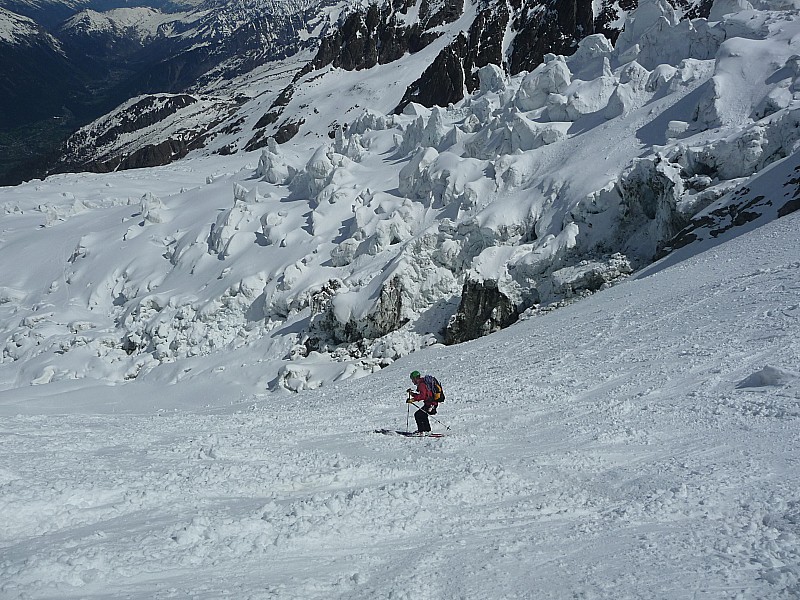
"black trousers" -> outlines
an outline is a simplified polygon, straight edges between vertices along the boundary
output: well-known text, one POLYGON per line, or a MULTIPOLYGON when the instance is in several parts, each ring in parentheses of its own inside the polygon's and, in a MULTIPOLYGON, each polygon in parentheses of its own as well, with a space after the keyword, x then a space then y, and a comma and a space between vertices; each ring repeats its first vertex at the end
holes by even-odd
POLYGON ((431 431, 431 427, 429 422, 428 413, 423 409, 419 409, 414 413, 414 417, 416 421, 418 431, 427 432, 431 431))

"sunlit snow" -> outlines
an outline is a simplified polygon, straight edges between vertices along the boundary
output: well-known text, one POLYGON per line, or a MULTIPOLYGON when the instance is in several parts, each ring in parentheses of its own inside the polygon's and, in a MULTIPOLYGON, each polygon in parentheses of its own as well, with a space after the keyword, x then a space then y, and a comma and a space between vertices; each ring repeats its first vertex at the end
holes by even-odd
POLYGON ((191 156, 170 166, 97 175, 71 173, 0 190, 0 597, 13 598, 485 599, 490 598, 792 598, 800 594, 800 420, 800 262, 798 169, 800 17, 794 8, 719 4, 712 20, 679 21, 656 0, 629 15, 633 25, 614 47, 601 36, 586 37, 573 57, 550 56, 537 70, 508 79, 497 66, 481 69, 481 89, 455 106, 390 114, 391 83, 399 71, 419 72, 412 58, 356 74, 327 69, 300 82, 293 102, 315 107, 319 119, 289 143, 229 156, 191 156), (478 340, 443 347, 442 329, 455 312, 466 281, 491 282, 522 310, 520 322, 478 340), (442 439, 410 439, 373 433, 376 428, 404 430, 412 423, 404 395, 414 368, 437 376, 448 394, 434 424, 442 439), (337 118, 348 130, 324 137, 333 115, 360 93, 361 107, 337 118))

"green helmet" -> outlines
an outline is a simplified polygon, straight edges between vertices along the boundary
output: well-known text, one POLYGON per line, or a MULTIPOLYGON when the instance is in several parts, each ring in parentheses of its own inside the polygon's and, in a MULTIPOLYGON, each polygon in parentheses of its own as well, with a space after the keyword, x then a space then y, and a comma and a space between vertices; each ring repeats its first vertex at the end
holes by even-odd
POLYGON ((421 375, 419 371, 415 370, 411 372, 410 377, 413 381, 414 380, 421 377, 421 375))

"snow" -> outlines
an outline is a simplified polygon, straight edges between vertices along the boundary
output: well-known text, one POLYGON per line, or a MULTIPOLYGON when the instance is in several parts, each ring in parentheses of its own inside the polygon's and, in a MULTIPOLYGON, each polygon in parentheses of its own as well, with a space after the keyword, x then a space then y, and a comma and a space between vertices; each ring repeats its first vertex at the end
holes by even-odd
POLYGON ((565 598, 792 597, 798 593, 798 419, 800 415, 798 214, 774 222, 649 277, 629 281, 566 308, 518 324, 492 336, 460 346, 424 350, 370 377, 296 395, 241 397, 238 391, 194 387, 194 408, 167 409, 181 384, 151 387, 139 384, 75 389, 82 406, 61 395, 16 402, 4 394, 1 423, 5 449, 0 462, 1 542, 0 589, 4 598, 180 597, 305 598, 565 598), (453 429, 442 440, 392 438, 371 433, 374 427, 406 428, 403 393, 412 367, 437 374, 449 397, 437 416, 453 429))
MULTIPOLYGON (((662 3, 651 1, 632 13, 631 33, 615 49, 601 36, 586 37, 573 57, 550 56, 535 71, 506 79, 495 66, 480 69, 481 89, 456 106, 429 110, 413 105, 401 115, 386 115, 398 98, 385 83, 402 71, 415 75, 436 50, 427 49, 394 63, 353 73, 327 68, 299 80, 289 105, 311 105, 318 114, 289 145, 270 144, 259 153, 198 157, 167 168, 118 174, 59 176, 5 190, 0 196, 4 217, 2 282, 10 301, 3 304, 2 360, 10 375, 0 380, 0 390, 89 379, 119 383, 132 380, 171 381, 215 369, 218 353, 257 351, 262 358, 242 382, 237 374, 230 380, 254 393, 284 385, 287 355, 296 373, 327 361, 330 376, 304 378, 313 387, 335 378, 364 376, 437 339, 456 309, 463 282, 494 280, 520 311, 578 296, 646 264, 698 213, 722 214, 756 176, 753 196, 776 193, 791 181, 797 135, 797 21, 795 13, 747 10, 725 16, 721 22, 678 22, 662 3), (346 131, 326 136, 334 116, 352 118, 346 131), (654 59, 667 46, 669 63, 646 68, 634 58, 654 59), (774 164, 784 164, 775 183, 757 175, 774 164), (25 273, 15 267, 32 257, 44 267, 25 273), (730 29, 744 36, 725 39, 730 29)), ((237 81, 243 88, 215 88, 215 96, 192 96, 192 103, 139 134, 122 133, 113 143, 123 150, 202 127, 203 116, 234 109, 227 92, 245 97, 244 123, 257 122, 277 92, 263 87, 288 80, 294 64, 290 60, 237 81)), ((145 100, 133 99, 112 115, 81 131, 99 140, 132 117, 124 110, 145 100)), ((781 207, 761 203, 762 222, 779 216, 781 207)), ((234 143, 219 130, 215 147, 234 143)), ((172 99, 166 95, 146 100, 156 107, 172 99)))
MULTIPOLYGON (((282 118, 306 105, 316 111, 290 143, 228 156, 194 154, 167 167, 97 175, 71 173, 0 190, 0 512, 0 597, 7 598, 625 598, 792 598, 800 594, 800 513, 797 421, 800 416, 800 256, 797 203, 799 49, 797 11, 725 2, 718 21, 679 21, 654 0, 630 15, 632 27, 617 47, 593 35, 570 57, 550 57, 535 71, 508 78, 495 67, 482 68, 480 90, 455 106, 390 114, 404 88, 456 31, 414 56, 353 74, 329 67, 300 79, 282 118), (491 281, 524 313, 519 323, 484 338, 445 348, 440 332, 456 310, 466 280, 491 281), (405 389, 414 368, 438 376, 449 398, 436 416, 451 428, 443 439, 410 439, 374 434, 376 428, 406 429, 405 389), (653 265, 653 256, 682 230, 682 243, 653 265), (349 125, 329 139, 332 122, 349 125)), ((246 124, 259 119, 294 69, 288 62, 214 88, 215 99, 241 91, 246 124)), ((201 116, 189 110, 152 129, 177 131, 176 122, 199 123, 201 116)), ((244 147, 220 132, 214 144, 244 147)))
POLYGON ((114 32, 122 32, 143 42, 148 39, 156 37, 160 27, 166 24, 173 23, 185 17, 181 13, 165 14, 153 9, 145 7, 136 7, 134 8, 116 8, 101 13, 90 9, 82 11, 73 16, 65 22, 64 27, 70 29, 77 29, 85 33, 114 32))
POLYGON ((0 43, 11 45, 18 45, 39 38, 44 38, 47 42, 57 47, 57 42, 49 35, 44 32, 37 26, 35 22, 27 17, 17 14, 0 6, 0 43))

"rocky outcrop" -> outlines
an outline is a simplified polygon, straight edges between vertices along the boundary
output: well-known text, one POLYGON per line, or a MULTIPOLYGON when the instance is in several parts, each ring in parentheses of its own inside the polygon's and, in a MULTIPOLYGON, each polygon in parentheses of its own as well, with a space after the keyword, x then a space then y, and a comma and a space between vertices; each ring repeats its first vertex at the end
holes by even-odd
POLYGON ((589 0, 552 0, 543 2, 494 3, 479 13, 469 29, 440 53, 434 62, 408 90, 396 111, 400 112, 411 101, 430 107, 434 105, 443 106, 461 100, 466 92, 473 92, 478 86, 477 70, 489 64, 504 65, 510 74, 533 69, 542 62, 546 53, 569 55, 575 51, 580 40, 594 32, 592 4, 589 0), (515 33, 507 59, 502 52, 506 32, 510 29, 515 33))
POLYGON ((94 172, 106 172, 125 169, 165 165, 184 156, 191 150, 203 147, 207 140, 213 127, 225 120, 235 106, 235 102, 218 99, 207 99, 187 94, 172 95, 163 94, 140 97, 122 105, 119 109, 81 129, 67 140, 63 153, 54 172, 68 172, 74 170, 84 170, 94 172), (199 125, 191 125, 190 116, 204 115, 203 119, 198 120, 199 125))
POLYGON ((415 53, 428 45, 440 35, 434 30, 441 25, 455 21, 463 12, 463 0, 441 3, 432 3, 424 0, 420 3, 417 21, 405 25, 408 11, 416 3, 407 0, 385 4, 380 8, 374 3, 364 10, 351 13, 336 31, 322 41, 316 56, 312 63, 315 69, 331 64, 335 67, 347 70, 359 70, 395 61, 407 53, 415 53))
POLYGON ((167 165, 173 161, 183 157, 192 149, 202 145, 202 136, 188 142, 181 139, 168 139, 156 144, 146 146, 136 150, 131 155, 115 157, 105 160, 94 160, 81 165, 82 170, 90 172, 103 173, 121 170, 167 165))
POLYGON ((594 33, 593 4, 592 0, 546 0, 540 3, 539 11, 520 10, 513 19, 512 27, 517 32, 510 55, 509 68, 510 73, 515 74, 525 70, 531 70, 542 62, 545 54, 552 53, 569 56, 576 50, 578 42, 583 38, 594 33))
POLYGON ((780 165, 764 176, 756 178, 756 182, 762 177, 773 183, 774 189, 784 188, 782 193, 767 194, 754 192, 752 188, 759 186, 751 185, 741 186, 691 218, 687 226, 679 232, 659 254, 657 258, 662 258, 673 251, 698 241, 719 239, 727 235, 735 235, 737 229, 740 231, 764 221, 766 216, 774 215, 774 218, 781 218, 800 210, 800 158, 792 154, 780 165), (782 186, 774 185, 780 181, 782 186))
POLYGON ((445 343, 454 344, 478 338, 506 327, 516 321, 519 317, 519 311, 511 299, 500 290, 496 280, 477 280, 467 279, 464 284, 459 307, 456 313, 448 324, 445 333, 445 343))
POLYGON ((400 328, 409 319, 403 318, 403 285, 399 277, 394 277, 381 286, 378 299, 373 310, 366 314, 360 315, 355 313, 352 307, 347 306, 347 299, 341 296, 323 304, 324 308, 314 327, 316 331, 328 336, 336 343, 353 343, 360 342, 366 339, 376 339, 400 328))
POLYGON ((466 79, 462 58, 467 41, 463 35, 439 54, 429 68, 425 70, 420 79, 410 86, 395 111, 398 115, 410 102, 415 102, 424 106, 445 106, 463 99, 466 79))

